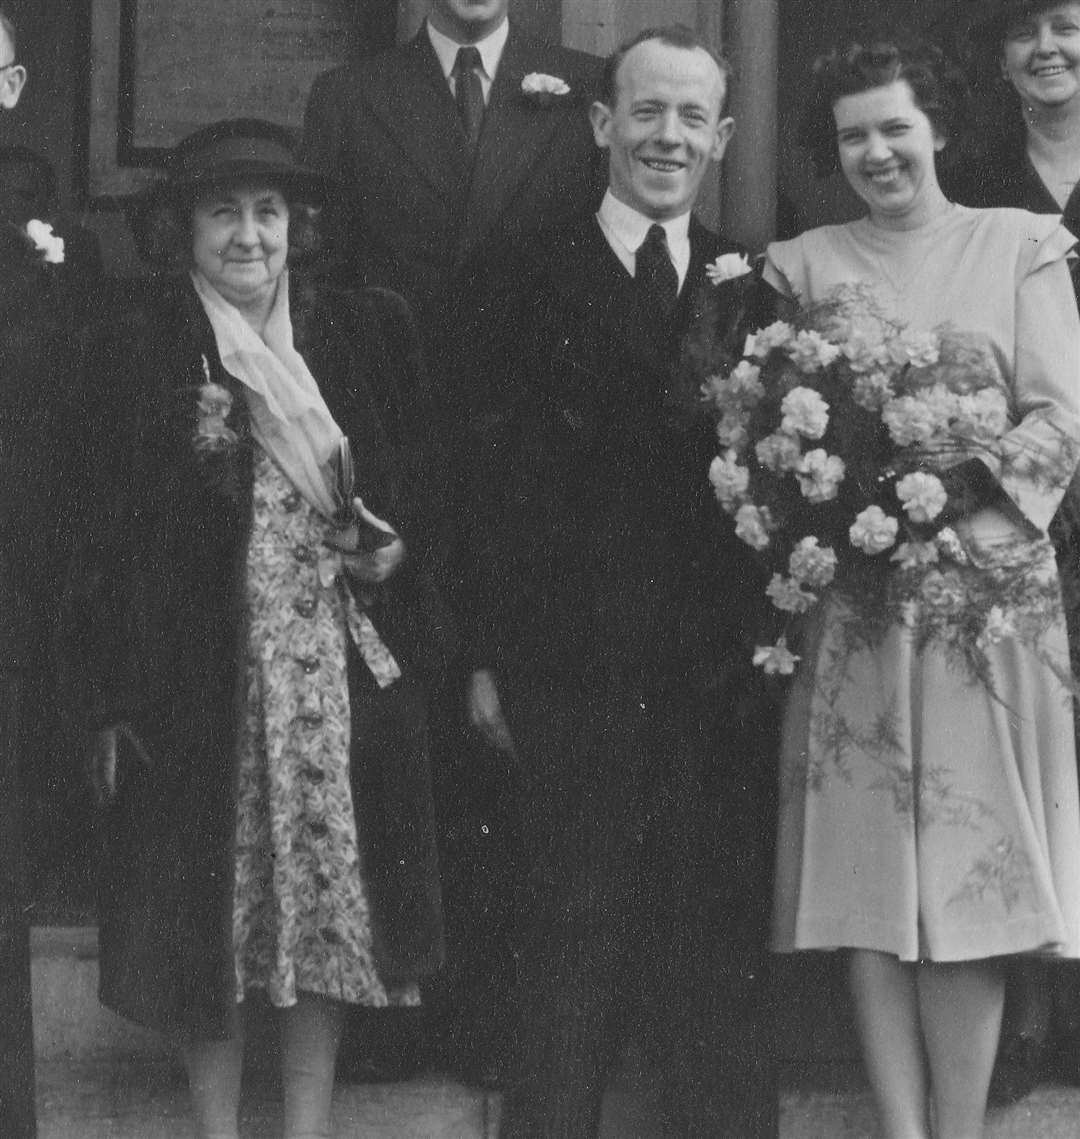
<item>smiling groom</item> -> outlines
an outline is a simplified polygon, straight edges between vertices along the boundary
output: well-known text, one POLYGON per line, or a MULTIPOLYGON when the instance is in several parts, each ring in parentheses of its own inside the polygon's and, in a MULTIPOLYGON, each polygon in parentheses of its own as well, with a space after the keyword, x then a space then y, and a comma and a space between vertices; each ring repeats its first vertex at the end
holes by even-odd
POLYGON ((764 315, 753 311, 756 281, 737 246, 712 234, 691 216, 707 171, 722 157, 735 125, 724 113, 728 66, 686 28, 645 31, 610 58, 600 99, 590 108, 594 140, 609 159, 609 185, 597 215, 550 236, 492 289, 512 296, 502 348, 488 364, 521 392, 515 414, 516 451, 501 516, 477 551, 471 717, 494 744, 514 756, 532 791, 526 812, 530 882, 519 943, 522 1008, 516 1078, 506 1092, 501 1139, 590 1139, 597 1134, 606 1075, 630 1036, 663 1074, 674 1134, 755 1139, 777 1134, 772 1061, 761 1018, 769 873, 768 738, 743 714, 725 679, 747 661, 765 584, 713 501, 706 476, 716 438, 680 368, 687 336, 710 311, 736 342, 764 315))

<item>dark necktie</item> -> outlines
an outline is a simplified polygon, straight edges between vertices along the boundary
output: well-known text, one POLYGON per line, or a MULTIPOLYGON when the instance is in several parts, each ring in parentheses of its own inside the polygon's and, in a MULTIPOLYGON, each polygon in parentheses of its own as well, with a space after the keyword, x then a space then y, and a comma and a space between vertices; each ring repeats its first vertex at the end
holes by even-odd
POLYGON ((665 232, 662 226, 654 224, 649 227, 645 240, 637 250, 635 266, 635 277, 651 302, 657 306, 664 317, 670 316, 675 307, 678 291, 678 273, 671 259, 665 232))
POLYGON ((478 70, 483 64, 477 47, 465 46, 458 49, 453 71, 455 79, 455 101, 470 147, 475 147, 479 137, 484 110, 483 90, 478 70))

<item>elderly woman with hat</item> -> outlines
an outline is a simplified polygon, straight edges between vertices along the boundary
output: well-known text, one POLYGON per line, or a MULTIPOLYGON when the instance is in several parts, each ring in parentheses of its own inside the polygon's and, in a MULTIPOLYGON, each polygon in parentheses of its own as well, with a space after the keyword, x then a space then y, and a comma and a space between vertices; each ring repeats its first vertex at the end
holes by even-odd
POLYGON ((93 737, 93 780, 102 805, 105 850, 100 889, 101 999, 110 1009, 178 1039, 187 1067, 200 1137, 236 1139, 246 1008, 256 992, 280 1017, 286 1138, 330 1136, 334 1063, 346 1007, 416 1003, 418 979, 440 963, 442 937, 424 708, 424 679, 438 675, 452 646, 429 575, 426 525, 411 493, 405 450, 417 445, 424 390, 409 311, 397 295, 374 289, 347 296, 318 288, 288 270, 292 250, 311 245, 312 216, 328 192, 321 177, 294 164, 287 132, 255 119, 210 125, 183 141, 145 216, 144 245, 176 268, 154 279, 128 311, 95 334, 86 369, 88 469, 92 492, 70 577, 65 620, 69 660, 93 737))
MULTIPOLYGON (((943 186, 955 202, 976 207, 1012 207, 1042 214, 1060 214, 1073 235, 1080 235, 1080 6, 1077 0, 968 0, 954 10, 960 50, 968 62, 979 103, 978 130, 969 140, 959 140, 963 161, 954 162, 943 186)), ((1074 1079, 1080 1074, 1080 972, 1072 965, 1028 963, 1010 969, 1006 1023, 991 1092, 991 1098, 1004 1103, 1024 1096, 1043 1073, 1043 1057, 1054 1029, 1061 1058, 1074 1079)), ((1080 486, 1073 485, 1051 527, 1066 601, 1074 672, 1080 655, 1080 486)), ((1080 272, 1072 261, 1073 286, 1080 298, 1080 272)))

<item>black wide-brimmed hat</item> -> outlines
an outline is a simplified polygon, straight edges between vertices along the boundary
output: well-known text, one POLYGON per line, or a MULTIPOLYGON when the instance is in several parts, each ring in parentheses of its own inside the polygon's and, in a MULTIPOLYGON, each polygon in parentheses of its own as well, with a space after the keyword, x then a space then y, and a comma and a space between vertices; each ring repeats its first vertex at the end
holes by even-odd
POLYGON ((241 118, 215 122, 185 137, 173 150, 167 169, 167 177, 160 188, 173 195, 187 194, 247 180, 261 181, 280 189, 287 197, 298 197, 315 204, 324 200, 329 190, 329 180, 322 173, 298 164, 294 158, 294 139, 287 129, 269 121, 253 118, 241 118))
POLYGON ((985 43, 1002 40, 1010 24, 1017 20, 1055 5, 1061 0, 961 0, 955 13, 957 30, 969 39, 985 43))
MULTIPOLYGON (((250 118, 217 121, 188 135, 171 152, 165 177, 130 200, 125 211, 136 249, 143 260, 156 265, 171 265, 175 259, 177 241, 189 235, 176 233, 178 206, 181 214, 201 194, 248 181, 279 190, 291 204, 318 207, 326 203, 334 184, 332 179, 295 161, 293 136, 286 128, 265 120, 250 118)), ((294 223, 290 232, 301 229, 294 223)))

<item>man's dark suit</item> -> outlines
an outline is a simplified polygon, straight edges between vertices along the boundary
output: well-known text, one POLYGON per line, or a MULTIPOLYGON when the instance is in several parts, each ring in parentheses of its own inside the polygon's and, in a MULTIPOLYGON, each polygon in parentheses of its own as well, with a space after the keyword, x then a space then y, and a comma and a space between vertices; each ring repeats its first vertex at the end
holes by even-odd
POLYGON ((4 226, 0 238, 0 377, 0 605, 0 977, 0 1130, 12 1139, 28 1139, 35 1134, 34 1070, 28 918, 27 843, 36 838, 39 854, 43 814, 31 814, 30 784, 37 789, 43 781, 28 758, 31 741, 44 743, 56 725, 29 722, 28 696, 45 689, 44 662, 48 659, 64 565, 62 527, 72 517, 63 508, 64 487, 59 476, 66 461, 62 390, 75 356, 69 311, 59 302, 50 270, 38 264, 4 226))
POLYGON ((709 297, 703 266, 732 247, 692 222, 690 269, 674 315, 667 325, 616 256, 593 218, 547 242, 536 279, 525 282, 499 367, 517 367, 524 380, 516 425, 520 442, 500 520, 482 552, 481 580, 475 594, 476 663, 493 669, 525 779, 532 781, 527 829, 531 879, 522 944, 521 1080, 507 1093, 502 1134, 507 1139, 583 1139, 596 1134, 605 1074, 624 1035, 637 1034, 666 1072, 673 1100, 689 1111, 676 1121, 682 1135, 753 1137, 775 1134, 775 1101, 766 1041, 755 1031, 768 895, 768 743, 736 710, 723 682, 748 661, 764 584, 745 546, 737 540, 708 489, 707 470, 716 442, 678 362, 685 335, 710 312, 732 320, 751 280, 727 283, 709 297), (722 1101, 735 1088, 740 1107, 722 1101))
MULTIPOLYGON (((332 231, 347 283, 388 286, 406 297, 414 309, 442 412, 440 424, 452 477, 431 490, 446 502, 447 595, 458 601, 462 566, 471 559, 471 535, 498 480, 490 475, 492 461, 503 452, 499 393, 478 386, 476 361, 491 330, 478 300, 490 268, 503 262, 509 249, 595 209, 600 197, 600 154, 594 145, 586 111, 595 95, 603 62, 593 56, 532 40, 511 26, 489 96, 476 151, 471 151, 451 92, 425 28, 408 44, 319 77, 312 90, 306 115, 303 160, 341 180, 345 207, 332 231), (531 71, 559 77, 570 87, 569 94, 537 100, 522 93, 522 79, 531 71)), ((468 1074, 493 1067, 484 1050, 501 1051, 500 1043, 484 1041, 503 1014, 513 970, 508 941, 515 891, 514 782, 498 755, 485 749, 462 722, 459 684, 451 682, 433 726, 449 968, 441 990, 426 989, 425 1005, 458 1025, 444 1043, 468 1074)))
MULTIPOLYGON (((491 89, 475 155, 471 152, 452 95, 425 29, 405 45, 319 77, 312 89, 305 120, 303 161, 340 179, 348 206, 346 234, 336 237, 353 283, 387 286, 404 295, 413 307, 434 366, 444 380, 449 378, 448 352, 463 353, 466 385, 472 356, 457 335, 462 319, 456 302, 469 297, 477 276, 508 249, 590 212, 599 203, 599 154, 593 143, 586 109, 595 95, 603 62, 591 55, 534 40, 512 26, 491 89), (522 79, 532 71, 562 78, 571 89, 567 95, 536 99, 521 92, 522 79)), ((468 400, 469 391, 454 393, 468 400)))

